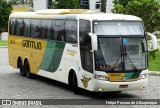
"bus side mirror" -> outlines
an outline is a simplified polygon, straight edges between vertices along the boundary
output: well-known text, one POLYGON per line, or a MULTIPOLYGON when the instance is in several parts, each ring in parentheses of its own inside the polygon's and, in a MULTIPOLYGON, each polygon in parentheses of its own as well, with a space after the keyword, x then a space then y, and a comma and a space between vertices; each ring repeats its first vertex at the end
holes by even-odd
POLYGON ((97 51, 98 47, 98 44, 97 35, 92 33, 89 33, 89 35, 91 38, 92 49, 91 52, 97 51))
POLYGON ((148 35, 151 39, 152 45, 152 49, 150 50, 157 50, 158 48, 157 41, 157 37, 156 36, 152 34, 147 32, 147 37, 148 35))

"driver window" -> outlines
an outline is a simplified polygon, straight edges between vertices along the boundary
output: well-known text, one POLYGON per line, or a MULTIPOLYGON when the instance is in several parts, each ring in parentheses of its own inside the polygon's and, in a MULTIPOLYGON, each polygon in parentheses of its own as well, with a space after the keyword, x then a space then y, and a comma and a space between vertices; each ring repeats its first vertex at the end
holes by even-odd
POLYGON ((80 48, 81 60, 82 68, 87 71, 92 73, 93 71, 93 59, 92 54, 90 50, 91 50, 91 39, 88 34, 90 31, 91 33, 90 22, 91 21, 84 20, 80 20, 79 27, 80 43, 80 48))

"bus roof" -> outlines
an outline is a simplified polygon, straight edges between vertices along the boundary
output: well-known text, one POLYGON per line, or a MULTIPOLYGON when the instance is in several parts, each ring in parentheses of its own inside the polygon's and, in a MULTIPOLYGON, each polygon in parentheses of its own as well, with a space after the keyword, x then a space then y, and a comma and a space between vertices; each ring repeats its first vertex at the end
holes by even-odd
POLYGON ((98 20, 131 20, 136 21, 140 21, 142 20, 138 17, 131 15, 116 14, 110 13, 99 13, 95 14, 89 14, 83 15, 85 14, 81 14, 77 17, 79 17, 79 19, 83 19, 98 20))
POLYGON ((90 10, 80 9, 49 9, 45 10, 42 10, 34 12, 13 12, 10 16, 10 18, 39 18, 56 19, 77 19, 94 20, 127 20, 140 21, 142 20, 138 17, 131 15, 116 14, 110 13, 96 13, 90 10))
POLYGON ((35 12, 35 13, 40 14, 48 15, 49 13, 50 15, 57 14, 61 15, 66 14, 85 14, 96 13, 94 11, 85 9, 47 9, 45 10, 40 10, 35 12))

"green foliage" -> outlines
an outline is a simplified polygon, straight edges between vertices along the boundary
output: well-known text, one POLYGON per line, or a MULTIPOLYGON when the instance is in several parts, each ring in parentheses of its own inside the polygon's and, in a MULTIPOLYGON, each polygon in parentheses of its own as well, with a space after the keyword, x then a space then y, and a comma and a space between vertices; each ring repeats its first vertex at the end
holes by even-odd
POLYGON ((9 16, 12 10, 12 7, 11 2, 7 2, 6 0, 0 0, 0 33, 3 31, 7 31, 8 27, 8 22, 9 16))
POLYGON ((101 12, 106 12, 106 0, 101 0, 101 4, 102 2, 101 7, 101 12))
POLYGON ((122 2, 123 0, 120 0, 115 3, 114 7, 115 8, 111 11, 115 13, 126 14, 134 15, 139 17, 142 18, 143 21, 146 29, 148 32, 152 32, 158 30, 160 30, 160 15, 159 8, 160 10, 159 6, 158 2, 157 2, 154 0, 124 0, 126 2, 122 2))
MULTIPOLYGON (((160 12, 158 12, 154 14, 153 19, 153 26, 156 26, 158 28, 153 28, 157 31, 160 31, 160 12)), ((160 9, 160 8, 159 7, 159 9, 160 9)))
POLYGON ((160 73, 160 50, 159 50, 155 52, 155 58, 154 60, 152 56, 149 52, 148 58, 149 62, 149 71, 159 71, 160 73))
POLYGON ((131 0, 115 0, 114 3, 116 4, 120 4, 124 7, 126 7, 126 5, 127 5, 129 1, 133 1, 131 0))
POLYGON ((8 46, 8 41, 6 40, 0 40, 0 46, 8 46))
POLYGON ((16 2, 20 0, 18 0, 8 0, 14 5, 15 5, 18 3, 16 2))
POLYGON ((114 7, 115 8, 111 11, 114 13, 125 14, 125 7, 124 9, 123 5, 119 4, 115 4, 114 7))
POLYGON ((31 5, 33 0, 9 0, 12 4, 13 5, 23 4, 27 5, 31 5))
POLYGON ((79 0, 55 0, 53 3, 53 7, 51 8, 60 9, 75 9, 80 8, 80 5, 79 0))

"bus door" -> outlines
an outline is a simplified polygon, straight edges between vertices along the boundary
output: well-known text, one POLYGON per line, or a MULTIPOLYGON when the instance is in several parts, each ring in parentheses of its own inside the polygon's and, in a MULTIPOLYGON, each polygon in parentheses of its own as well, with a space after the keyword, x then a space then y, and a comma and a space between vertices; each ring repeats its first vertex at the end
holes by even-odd
POLYGON ((80 76, 81 81, 83 82, 79 84, 82 84, 82 88, 83 87, 87 89, 89 89, 90 88, 92 83, 91 83, 90 79, 91 81, 93 74, 93 58, 92 54, 93 55, 91 51, 92 48, 91 43, 91 39, 89 35, 89 34, 91 31, 90 25, 90 21, 84 20, 80 20, 79 27, 79 34, 80 38, 79 36, 80 46, 80 52, 81 64, 82 68, 79 76, 80 76))

